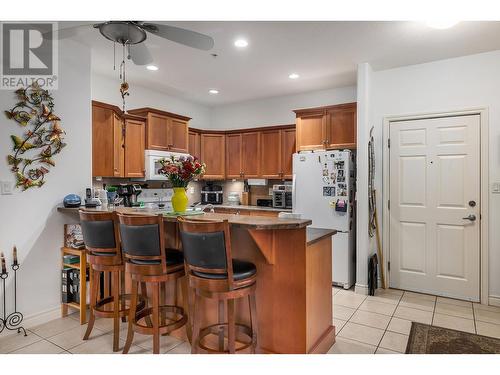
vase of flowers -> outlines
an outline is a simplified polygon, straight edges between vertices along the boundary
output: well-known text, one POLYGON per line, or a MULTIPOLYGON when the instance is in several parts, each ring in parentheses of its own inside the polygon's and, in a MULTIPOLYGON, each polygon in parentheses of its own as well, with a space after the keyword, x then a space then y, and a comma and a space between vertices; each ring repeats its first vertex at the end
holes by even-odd
POLYGON ((196 178, 201 177, 205 172, 205 164, 199 161, 196 157, 188 156, 183 156, 177 157, 172 155, 170 158, 161 159, 159 162, 162 166, 159 172, 167 177, 173 186, 174 192, 172 199, 173 208, 175 212, 181 213, 186 211, 188 204, 188 198, 186 193, 186 189, 189 182, 196 178))

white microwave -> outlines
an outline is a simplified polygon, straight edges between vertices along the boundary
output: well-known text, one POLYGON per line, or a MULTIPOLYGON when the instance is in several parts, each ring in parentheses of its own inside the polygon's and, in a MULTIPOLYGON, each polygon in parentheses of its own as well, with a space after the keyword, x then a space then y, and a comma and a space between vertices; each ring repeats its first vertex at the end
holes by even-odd
POLYGON ((188 154, 178 153, 163 151, 149 150, 145 150, 145 180, 168 180, 165 176, 159 173, 159 170, 163 167, 158 161, 165 158, 169 158, 173 155, 175 158, 182 156, 189 156, 188 154))

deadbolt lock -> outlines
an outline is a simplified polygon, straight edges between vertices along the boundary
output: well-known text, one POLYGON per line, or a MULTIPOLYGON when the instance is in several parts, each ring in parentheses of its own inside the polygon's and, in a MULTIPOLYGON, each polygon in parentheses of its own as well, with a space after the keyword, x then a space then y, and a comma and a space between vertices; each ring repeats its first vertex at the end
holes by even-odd
POLYGON ((472 200, 468 202, 469 206, 471 207, 475 207, 476 206, 476 202, 473 200, 472 200))

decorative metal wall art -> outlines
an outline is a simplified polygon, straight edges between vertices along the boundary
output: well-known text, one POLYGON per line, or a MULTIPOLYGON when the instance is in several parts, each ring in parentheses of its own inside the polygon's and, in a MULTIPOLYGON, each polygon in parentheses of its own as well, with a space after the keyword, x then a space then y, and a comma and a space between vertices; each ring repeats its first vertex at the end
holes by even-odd
POLYGON ((26 129, 22 136, 10 135, 13 142, 13 153, 8 155, 7 159, 12 171, 16 176, 16 186, 26 190, 32 187, 41 187, 45 182, 44 178, 51 166, 56 166, 53 156, 59 153, 66 145, 63 141, 64 132, 60 126, 60 118, 53 112, 54 106, 54 99, 48 91, 40 88, 38 84, 34 83, 26 88, 18 89, 15 93, 19 102, 9 111, 5 111, 7 118, 13 120, 26 129))

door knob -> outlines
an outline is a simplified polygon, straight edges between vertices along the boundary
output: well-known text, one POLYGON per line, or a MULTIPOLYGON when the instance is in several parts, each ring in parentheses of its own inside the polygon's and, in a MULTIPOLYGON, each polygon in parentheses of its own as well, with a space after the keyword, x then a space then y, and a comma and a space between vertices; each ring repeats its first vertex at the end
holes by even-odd
POLYGON ((467 217, 463 217, 462 219, 471 221, 475 221, 476 219, 476 215, 472 214, 468 215, 467 217))

